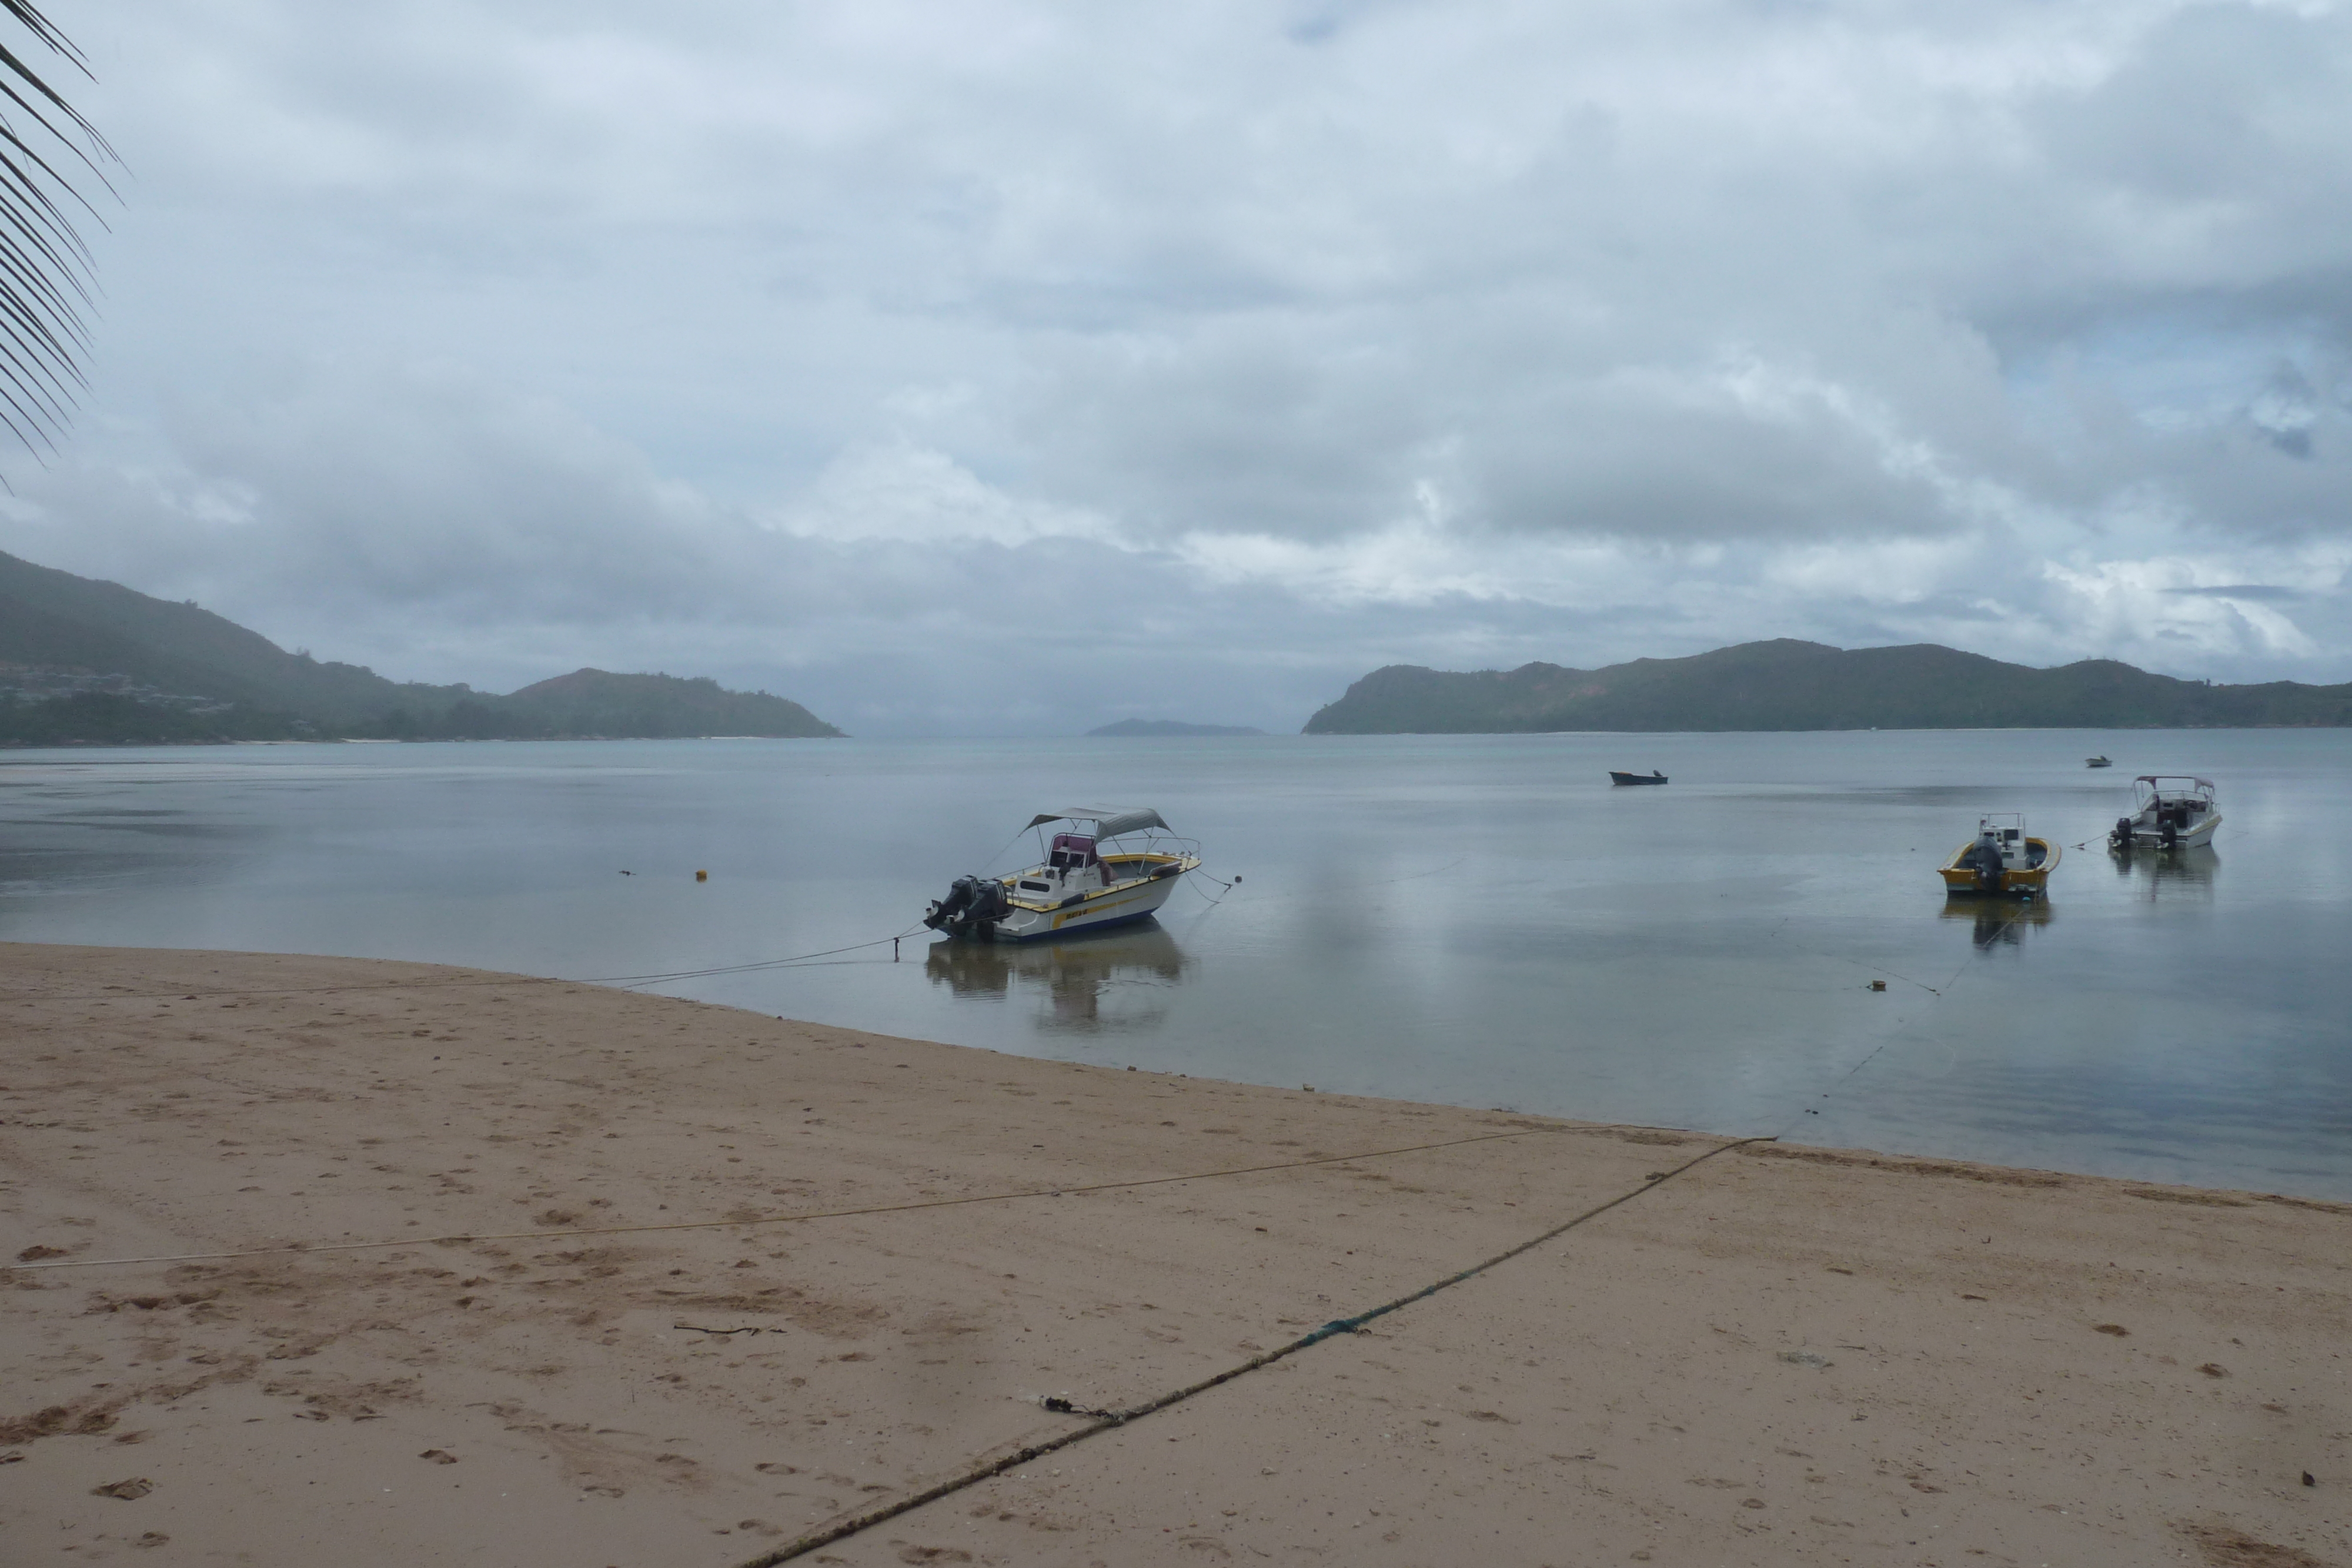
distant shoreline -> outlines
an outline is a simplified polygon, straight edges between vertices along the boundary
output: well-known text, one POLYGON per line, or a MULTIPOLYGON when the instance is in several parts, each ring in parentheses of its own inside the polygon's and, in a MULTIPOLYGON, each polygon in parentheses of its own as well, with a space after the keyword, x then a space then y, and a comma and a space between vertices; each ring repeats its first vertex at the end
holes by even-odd
POLYGON ((146 741, 77 740, 35 743, 0 740, 0 750, 75 750, 372 745, 530 744, 599 742, 696 741, 807 741, 851 739, 846 734, 821 736, 766 736, 724 735, 691 736, 551 735, 521 737, 347 737, 282 739, 183 739, 146 741))
POLYGON ((36 743, 0 740, 0 754, 41 750, 84 752, 106 750, 262 747, 353 745, 385 746, 712 741, 776 741, 986 742, 1114 738, 1144 739, 1296 739, 1317 742, 1405 738, 1461 741, 1518 738, 1589 737, 1598 739, 1732 737, 1744 736, 2009 734, 2139 735, 2254 733, 2335 733, 2347 727, 2316 724, 1864 727, 1772 729, 1589 729, 1482 731, 1261 732, 1246 736, 1204 737, 1107 737, 1053 735, 857 737, 846 734, 821 736, 622 736, 439 737, 342 737, 303 739, 187 739, 137 741, 86 740, 36 743))
POLYGON ((1536 662, 1507 671, 1450 672, 1402 664, 1372 671, 1307 720, 1306 730, 1320 733, 1776 733, 1884 729, 2352 727, 2352 684, 2315 685, 2288 681, 2231 685, 2153 674, 2114 660, 2095 659, 2049 668, 2016 664, 1935 644, 1847 649, 1790 639, 1738 644, 1684 658, 1636 660, 1591 670, 1536 662))

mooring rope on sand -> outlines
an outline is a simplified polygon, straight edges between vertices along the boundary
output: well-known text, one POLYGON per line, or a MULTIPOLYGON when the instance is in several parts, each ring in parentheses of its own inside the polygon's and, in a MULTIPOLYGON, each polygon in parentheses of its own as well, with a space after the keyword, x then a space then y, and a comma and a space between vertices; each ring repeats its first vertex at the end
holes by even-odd
POLYGON ((1340 1334, 1360 1332, 1366 1323, 1426 1299, 1524 1254, 1652 1190, 1718 1155, 1748 1145, 1775 1141, 1770 1134, 1726 1142, 1612 1198, 1486 1260, 1361 1312, 1331 1321, 1300 1337, 1206 1378, 1121 1410, 1070 1413, 1093 1416, 1086 1426, 974 1467, 911 1496, 839 1522, 739 1564, 739 1568, 773 1568, 1053 1453, 1166 1409, 1340 1334))

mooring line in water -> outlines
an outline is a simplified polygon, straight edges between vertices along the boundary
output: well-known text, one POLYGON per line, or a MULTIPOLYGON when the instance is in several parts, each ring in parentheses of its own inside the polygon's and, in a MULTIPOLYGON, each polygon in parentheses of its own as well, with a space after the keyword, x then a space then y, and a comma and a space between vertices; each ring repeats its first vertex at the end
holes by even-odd
MULTIPOLYGON (((158 999, 162 1000, 206 999, 223 997, 266 997, 509 986, 607 986, 620 988, 788 967, 898 942, 923 927, 919 924, 898 934, 832 949, 740 964, 681 971, 581 977, 509 975, 485 977, 478 974, 455 978, 373 981, 323 986, 207 989, 143 993, 122 991, 80 995, 47 996, 14 992, 14 999, 32 1003, 158 999)), ((401 960, 353 959, 357 962, 377 963, 401 960)))
MULTIPOLYGON (((1826 1089, 1814 1097, 1817 1101, 1827 1102, 1896 1040, 1890 1037, 1883 1040, 1853 1066, 1835 1078, 1826 1089)), ((1916 981, 1909 981, 1938 1000, 1945 999, 1969 968, 1969 960, 1964 959, 1943 988, 1927 987, 1916 981)), ((1787 1137, 1807 1114, 1821 1115, 1818 1106, 1801 1107, 1773 1137, 1787 1137)))
MULTIPOLYGON (((894 935, 833 949, 742 964, 652 974, 578 977, 520 976, 431 980, 379 981, 333 986, 202 989, 193 992, 117 992, 85 995, 16 997, 25 1001, 51 1002, 147 999, 205 999, 226 997, 295 996, 357 992, 470 988, 500 985, 600 985, 629 989, 641 986, 783 967, 889 944, 895 946, 923 927, 919 922, 894 935)), ((992 861, 1021 836, 1018 832, 989 858, 992 861)))
MULTIPOLYGON (((12 993, 12 1000, 38 1003, 157 999, 162 1000, 211 999, 226 997, 278 997, 530 985, 603 986, 626 990, 684 980, 777 969, 887 945, 894 946, 925 927, 919 922, 896 934, 835 948, 772 959, 686 970, 643 974, 574 977, 514 975, 455 978, 374 981, 323 986, 200 989, 193 992, 116 992, 49 996, 12 993)), ((1234 886, 1204 873, 1198 873, 1229 891, 1234 886)), ((359 959, 372 963, 401 960, 359 959)))
MULTIPOLYGON (((1939 998, 1951 983, 1948 980, 1946 988, 1932 987, 1899 972, 1840 954, 1827 952, 1784 936, 1789 917, 1785 916, 1776 924, 1772 934, 1773 937, 1797 949, 1831 961, 1846 963, 1888 977, 1902 981, 1939 998)), ((1959 975, 1956 970, 1954 980, 1959 975)))
POLYGON ((919 922, 895 935, 823 952, 800 955, 786 958, 639 977, 604 977, 572 983, 607 985, 631 990, 639 986, 671 983, 680 980, 749 972, 798 965, 888 944, 896 945, 923 927, 919 922))
POLYGON ((565 1228, 504 1233, 457 1233, 357 1242, 302 1243, 192 1254, 0 1262, 0 1271, 27 1272, 75 1268, 215 1261, 270 1255, 309 1255, 431 1246, 743 1228, 905 1212, 975 1204, 1081 1195, 1328 1166, 1540 1134, 1591 1131, 1581 1124, 1529 1127, 1399 1147, 1147 1178, 1031 1188, 842 1209, 766 1215, 746 1219, 691 1220, 590 1228, 565 1228))
MULTIPOLYGON (((1893 1043, 1891 1039, 1882 1040, 1852 1067, 1834 1080, 1828 1088, 1814 1097, 1820 1101, 1828 1101, 1850 1081, 1893 1043)), ((1801 1108, 1780 1131, 1772 1135, 1775 1140, 1788 1136, 1801 1121, 1803 1114, 1822 1114, 1817 1107, 1808 1106, 1801 1108)))
POLYGON ((1223 894, 1213 897, 1201 890, 1197 885, 1192 885, 1188 877, 1187 883, 1196 894, 1203 898, 1211 908, 1220 906, 1225 896, 1230 895, 1234 883, 1223 882, 1202 871, 1196 871, 1193 875, 1215 883, 1225 890, 1223 894))
POLYGON ((1211 1376, 1123 1410, 1078 1413, 1094 1416, 1087 1426, 982 1464, 907 1498, 863 1513, 740 1563, 738 1568, 772 1568, 939 1500, 1034 1460, 1171 1407, 1341 1333, 1360 1333, 1365 1323, 1418 1302, 1518 1257, 1657 1187, 1715 1156, 1748 1145, 1775 1141, 1770 1134, 1727 1141, 1639 1186, 1487 1259, 1362 1312, 1328 1322, 1305 1335, 1211 1376))
MULTIPOLYGON (((47 996, 14 994, 13 999, 33 1003, 158 999, 163 1000, 211 999, 226 997, 286 997, 346 993, 530 985, 606 986, 626 990, 684 980, 776 969, 887 945, 896 946, 924 927, 919 922, 896 934, 836 948, 747 963, 658 973, 576 977, 511 975, 499 977, 359 982, 345 985, 207 989, 143 993, 126 991, 79 995, 47 996)), ((1199 870, 1196 873, 1229 891, 1234 885, 1199 870)), ((1001 856, 1011 840, 990 858, 1001 856)))

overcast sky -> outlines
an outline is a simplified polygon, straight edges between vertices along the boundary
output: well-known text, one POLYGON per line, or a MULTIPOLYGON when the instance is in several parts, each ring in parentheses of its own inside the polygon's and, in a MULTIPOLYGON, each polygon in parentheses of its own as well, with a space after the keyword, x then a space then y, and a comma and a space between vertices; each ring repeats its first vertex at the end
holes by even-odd
POLYGON ((2352 18, 2336 5, 1718 3, 926 4, 694 0, 55 1, 100 79, 79 98, 130 165, 96 248, 105 292, 85 410, 58 459, 1 462, 0 549, 215 609, 283 643, 396 675, 503 689, 583 664, 701 674, 797 697, 856 734, 1067 733, 1128 715, 1290 728, 1376 665, 1595 664, 1782 635, 1856 646, 1928 640, 2040 665, 2105 654, 2184 676, 2352 680, 2352 18))

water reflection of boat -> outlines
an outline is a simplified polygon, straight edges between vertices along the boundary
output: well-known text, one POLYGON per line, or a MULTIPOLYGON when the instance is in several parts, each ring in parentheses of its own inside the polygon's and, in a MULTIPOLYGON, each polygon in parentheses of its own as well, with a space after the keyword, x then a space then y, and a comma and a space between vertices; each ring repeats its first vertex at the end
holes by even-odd
POLYGON ((1007 1000, 1016 988, 1044 988, 1046 1003, 1045 1027, 1089 1031, 1149 1025, 1165 1010, 1164 988, 1181 981, 1189 960, 1171 935, 1153 921, 1097 934, 1076 935, 1014 945, 985 945, 950 941, 935 943, 925 956, 925 973, 933 983, 946 985, 958 998, 1007 1000))
POLYGON ((2063 851, 2042 839, 2025 835, 2023 816, 2011 813, 1990 813, 1980 818, 1978 836, 1959 847, 1939 872, 1949 896, 1976 894, 2035 899, 2044 894, 2050 872, 2058 864, 2063 851))
POLYGON ((1981 900, 1947 903, 1940 915, 1944 920, 1972 920, 1974 946, 1985 950, 1998 944, 2016 945, 2021 942, 2024 930, 2047 925, 2055 914, 2045 898, 2026 902, 1981 900))
POLYGON ((2131 853, 2117 850, 2109 858, 2120 879, 2137 884, 2134 890, 2151 902, 2161 899, 2200 900, 2211 898, 2213 880, 2221 861, 2210 843, 2188 847, 2131 853))

